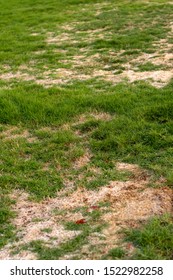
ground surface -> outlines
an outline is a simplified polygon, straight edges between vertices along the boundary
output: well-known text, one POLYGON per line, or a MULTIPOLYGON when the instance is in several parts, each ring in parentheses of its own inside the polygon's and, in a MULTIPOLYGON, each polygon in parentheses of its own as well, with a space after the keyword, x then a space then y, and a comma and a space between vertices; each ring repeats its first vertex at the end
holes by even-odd
POLYGON ((173 188, 173 69, 173 2, 164 0, 145 1, 145 0, 97 1, 69 0, 33 1, 8 0, 8 4, 1 0, 0 23, 1 30, 0 55, 1 62, 0 69, 0 176, 1 180, 0 213, 0 259, 165 259, 173 259, 173 188))

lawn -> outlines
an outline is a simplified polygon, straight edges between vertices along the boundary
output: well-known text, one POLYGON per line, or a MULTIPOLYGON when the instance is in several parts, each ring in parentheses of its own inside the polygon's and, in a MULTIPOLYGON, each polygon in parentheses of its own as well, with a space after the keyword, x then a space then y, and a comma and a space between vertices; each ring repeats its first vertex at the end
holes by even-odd
POLYGON ((0 0, 0 27, 1 31, 0 46, 0 212, 0 259, 173 259, 173 89, 173 2, 166 0, 121 0, 117 1, 111 0, 48 0, 0 0))

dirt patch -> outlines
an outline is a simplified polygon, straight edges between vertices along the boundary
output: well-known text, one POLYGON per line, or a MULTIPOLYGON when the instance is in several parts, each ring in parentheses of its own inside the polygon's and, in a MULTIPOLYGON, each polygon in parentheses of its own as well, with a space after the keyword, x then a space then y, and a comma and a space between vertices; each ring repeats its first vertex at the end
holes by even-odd
MULTIPOLYGON (((112 71, 107 70, 109 67, 109 65, 103 65, 96 59, 96 55, 85 58, 82 56, 76 56, 70 60, 63 60, 60 62, 67 63, 73 63, 71 69, 62 68, 46 71, 42 73, 42 78, 30 75, 19 71, 15 73, 4 73, 0 75, 0 79, 4 80, 8 80, 15 79, 26 81, 32 81, 37 84, 46 87, 50 87, 54 86, 67 84, 71 83, 76 80, 83 81, 95 78, 110 82, 114 84, 117 84, 123 81, 127 81, 131 83, 142 80, 147 80, 154 86, 159 88, 165 86, 172 79, 173 75, 173 69, 168 70, 146 71, 140 72, 135 70, 138 70, 135 65, 135 61, 139 64, 142 59, 147 59, 148 55, 144 54, 140 56, 140 57, 133 61, 133 65, 131 64, 127 64, 121 65, 128 70, 124 70, 119 75, 118 70, 112 71), (86 74, 83 70, 81 72, 81 67, 84 69, 90 68, 90 74, 86 74), (80 70, 77 68, 80 67, 80 70)), ((158 65, 162 64, 170 67, 172 63, 173 55, 168 53, 159 57, 150 56, 150 60, 144 60, 147 62, 149 61, 154 64, 158 65)))
POLYGON ((19 128, 15 126, 11 126, 13 127, 6 127, 8 128, 4 131, 0 133, 0 136, 3 137, 7 137, 7 138, 13 135, 14 132, 19 130, 19 128))

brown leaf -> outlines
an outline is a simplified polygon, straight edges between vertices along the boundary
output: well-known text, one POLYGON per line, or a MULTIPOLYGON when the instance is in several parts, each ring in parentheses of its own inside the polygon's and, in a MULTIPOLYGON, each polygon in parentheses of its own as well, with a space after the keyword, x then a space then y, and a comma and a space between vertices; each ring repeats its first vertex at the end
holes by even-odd
POLYGON ((129 251, 130 250, 133 248, 133 245, 130 243, 128 243, 126 247, 129 251))
POLYGON ((91 209, 95 210, 99 209, 99 206, 91 206, 91 209))
POLYGON ((79 224, 85 224, 86 222, 86 220, 85 219, 82 219, 78 220, 74 223, 79 224))

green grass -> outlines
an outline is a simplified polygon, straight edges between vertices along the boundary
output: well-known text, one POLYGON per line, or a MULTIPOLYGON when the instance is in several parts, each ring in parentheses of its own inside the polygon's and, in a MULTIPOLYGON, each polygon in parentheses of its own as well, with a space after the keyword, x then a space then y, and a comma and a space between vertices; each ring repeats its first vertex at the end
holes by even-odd
POLYGON ((150 221, 141 229, 136 229, 130 230, 126 233, 127 235, 127 241, 129 241, 133 242, 136 248, 136 251, 133 256, 133 259, 143 259, 150 260, 155 259, 160 260, 158 259, 172 260, 173 258, 173 222, 172 217, 168 216, 164 216, 161 218, 157 218, 159 217, 154 218, 150 221))
POLYGON ((173 221, 171 215, 163 215, 160 217, 155 217, 151 219, 140 227, 136 229, 129 229, 124 231, 124 239, 126 246, 121 247, 117 247, 110 250, 107 255, 103 256, 103 259, 114 259, 112 260, 121 259, 127 259, 150 260, 172 260, 173 256, 173 221), (129 245, 131 248, 133 244, 134 247, 132 251, 133 252, 129 252, 129 245))
MULTIPOLYGON (((14 229, 10 222, 13 216, 10 203, 9 194, 16 189, 26 190, 32 198, 38 201, 50 197, 55 197, 58 191, 65 187, 63 179, 68 179, 77 186, 94 190, 109 183, 110 180, 126 180, 130 174, 120 173, 115 169, 115 162, 119 161, 138 164, 149 171, 156 179, 163 175, 167 180, 166 184, 173 188, 173 80, 163 88, 155 88, 147 82, 137 82, 130 84, 125 81, 117 85, 92 76, 92 71, 107 68, 109 72, 122 73, 124 69, 124 64, 139 56, 142 52, 151 53, 156 51, 152 44, 168 37, 171 43, 170 27, 169 23, 173 21, 171 6, 167 0, 156 0, 151 2, 122 0, 118 1, 108 0, 104 6, 105 1, 81 0, 50 1, 14 0, 5 1, 0 0, 0 26, 1 30, 0 47, 0 122, 1 142, 0 149, 1 187, 2 199, 0 213, 1 227, 0 231, 1 239, 0 246, 4 246, 14 235, 14 229), (74 77, 67 83, 59 84, 53 83, 54 79, 62 78, 55 72, 58 68, 76 72, 74 77), (90 162, 86 167, 76 170, 72 164, 84 154, 86 150, 90 150, 92 155, 90 162), (75 65, 74 57, 81 54, 92 61, 92 55, 100 54, 93 63, 75 65), (89 115, 95 112, 110 114, 110 120, 96 119, 89 115), (82 113, 89 117, 83 123, 75 124, 82 113), (49 89, 37 83, 42 80, 50 79, 49 89), (62 39, 65 32, 67 39, 47 43, 49 37, 62 39), (15 74, 19 71, 20 75, 7 80, 3 77, 9 73, 15 74), (25 131, 29 132, 27 137, 12 137, 25 131), (79 78, 80 74, 84 75, 89 74, 91 78, 84 81, 79 78), (12 131, 8 137, 3 135, 14 125, 17 129, 12 131), (22 79, 22 73, 35 77, 30 80, 22 79), (101 173, 94 173, 90 171, 91 167, 100 168, 101 173), (92 34, 96 29, 104 38, 92 34), (116 53, 111 57, 110 52, 116 53), (122 51, 122 55, 115 56, 122 51), (67 124, 68 128, 63 127, 67 124)), ((42 243, 33 243, 33 249, 40 253, 40 258, 52 259, 62 257, 65 252, 71 252, 81 247, 86 241, 90 231, 85 229, 83 233, 68 243, 57 249, 45 249, 42 243)), ((147 62, 137 66, 139 71, 154 71, 164 67, 147 62)), ((135 255, 136 258, 156 258, 156 254, 151 249, 151 256, 146 253, 146 248, 135 255)), ((124 257, 121 251, 115 250, 110 253, 110 257, 124 257)), ((169 252, 166 256, 163 247, 157 255, 164 258, 172 257, 169 252)), ((154 221, 156 228, 155 232, 160 231, 161 221, 154 221)), ((92 214, 92 219, 99 220, 99 211, 92 214)), ((173 223, 168 220, 168 228, 173 223)), ((137 231, 139 236, 144 231, 137 231)), ((73 75, 67 74, 67 79, 73 75)), ((148 247, 152 247, 152 240, 148 247)), ((82 61, 82 57, 77 60, 82 61)))
POLYGON ((139 71, 152 71, 157 70, 155 71, 165 69, 165 66, 163 65, 157 65, 150 63, 152 62, 148 62, 144 64, 138 66, 139 71))
POLYGON ((103 257, 105 258, 103 259, 112 259, 114 260, 119 259, 123 259, 126 254, 126 252, 121 248, 117 248, 119 247, 111 249, 107 255, 103 257))
POLYGON ((4 246, 9 239, 13 240, 14 234, 14 225, 13 227, 10 223, 10 219, 15 216, 14 215, 10 209, 9 209, 11 205, 12 201, 11 201, 5 197, 1 196, 0 199, 0 226, 1 224, 0 231, 0 237, 1 235, 0 242, 0 248, 4 246))
POLYGON ((39 241, 34 241, 30 244, 30 248, 33 252, 38 254, 38 259, 45 260, 57 260, 66 254, 72 253, 76 250, 80 249, 81 246, 87 243, 87 241, 86 239, 90 232, 86 231, 85 232, 78 235, 78 236, 67 242, 62 244, 60 247, 56 248, 50 248, 46 246, 45 245, 45 244, 39 241))

